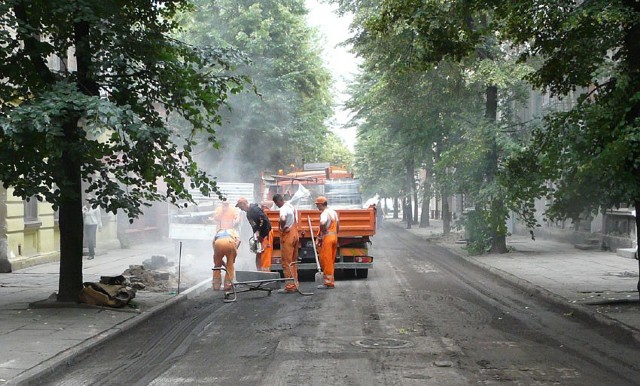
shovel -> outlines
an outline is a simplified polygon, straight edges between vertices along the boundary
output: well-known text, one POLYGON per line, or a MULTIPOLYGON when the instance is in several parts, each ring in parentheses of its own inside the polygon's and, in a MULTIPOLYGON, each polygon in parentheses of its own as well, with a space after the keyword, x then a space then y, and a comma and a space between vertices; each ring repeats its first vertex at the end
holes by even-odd
POLYGON ((308 216, 309 229, 310 229, 311 236, 314 253, 318 271, 315 275, 315 283, 318 285, 323 285, 324 283, 324 275, 321 269, 321 268, 318 257, 318 253, 317 253, 315 240, 312 227, 311 222, 310 216, 308 216))

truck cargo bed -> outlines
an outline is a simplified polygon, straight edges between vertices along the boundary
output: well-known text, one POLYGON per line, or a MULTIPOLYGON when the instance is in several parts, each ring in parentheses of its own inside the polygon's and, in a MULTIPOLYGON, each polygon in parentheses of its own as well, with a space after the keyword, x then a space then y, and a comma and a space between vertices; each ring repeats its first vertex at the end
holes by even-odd
MULTIPOLYGON (((369 237, 374 235, 376 230, 375 215, 374 209, 370 208, 366 209, 336 209, 340 222, 340 228, 338 234, 338 238, 351 237, 369 237)), ((316 210, 299 210, 299 228, 300 236, 310 237, 308 222, 309 217, 311 220, 314 235, 318 233, 320 217, 320 211, 316 210)), ((265 212, 271 222, 272 227, 274 231, 274 236, 279 238, 280 234, 279 227, 279 212, 276 210, 266 210, 265 212)))

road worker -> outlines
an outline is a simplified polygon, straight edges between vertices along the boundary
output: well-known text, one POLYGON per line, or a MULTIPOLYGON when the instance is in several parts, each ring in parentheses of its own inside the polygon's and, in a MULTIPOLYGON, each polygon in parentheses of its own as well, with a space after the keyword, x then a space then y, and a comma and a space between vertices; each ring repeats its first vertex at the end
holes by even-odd
POLYGON ((318 196, 315 201, 316 207, 321 211, 320 220, 320 227, 317 239, 317 243, 319 251, 319 261, 324 277, 324 283, 318 286, 319 289, 334 289, 334 267, 337 253, 338 243, 339 219, 336 211, 328 207, 328 201, 324 196, 318 196))
POLYGON ((291 280, 286 281, 285 288, 278 291, 281 293, 292 293, 297 291, 298 285, 298 279, 296 261, 297 263, 299 241, 298 228, 298 218, 297 211, 290 203, 286 202, 281 194, 275 194, 273 197, 274 204, 279 208, 279 224, 281 252, 281 262, 283 269, 284 277, 291 280))
POLYGON ((238 210, 235 208, 230 206, 229 202, 225 200, 214 212, 213 219, 216 225, 218 230, 223 229, 237 229, 240 222, 240 218, 238 210))
POLYGON ((249 204, 247 199, 243 197, 240 197, 237 202, 236 207, 245 212, 248 221, 251 226, 254 233, 254 238, 259 241, 261 246, 261 251, 256 253, 256 270, 270 273, 272 254, 273 256, 273 232, 271 224, 264 211, 256 204, 249 204))
POLYGON ((233 281, 235 277, 234 263, 237 256, 237 251, 240 244, 240 238, 238 233, 233 229, 219 229, 214 237, 213 246, 214 251, 213 258, 214 267, 213 274, 213 281, 212 286, 214 291, 220 290, 222 282, 220 268, 224 266, 226 267, 226 271, 223 290, 227 291, 231 290, 233 281), (226 261, 222 260, 226 257, 226 261))

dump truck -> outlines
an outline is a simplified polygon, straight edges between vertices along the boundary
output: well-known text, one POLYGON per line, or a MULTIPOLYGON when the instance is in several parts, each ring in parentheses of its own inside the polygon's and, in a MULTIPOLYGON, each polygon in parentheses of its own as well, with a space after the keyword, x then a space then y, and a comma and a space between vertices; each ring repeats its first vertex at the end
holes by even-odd
MULTIPOLYGON (((335 265, 335 270, 340 270, 348 277, 367 278, 369 269, 373 269, 373 257, 368 254, 371 237, 375 234, 376 226, 375 207, 363 209, 336 209, 340 220, 340 228, 338 234, 338 250, 335 265)), ((298 270, 317 270, 312 239, 308 221, 310 217, 314 239, 318 234, 321 211, 307 209, 298 211, 299 215, 299 227, 300 246, 297 264, 298 270)), ((279 210, 265 210, 274 230, 274 249, 272 259, 271 271, 277 271, 282 272, 280 243, 279 210)))
POLYGON ((344 273, 346 277, 367 278, 369 269, 373 269, 373 257, 367 253, 376 229, 376 206, 362 208, 362 203, 359 180, 344 168, 332 166, 326 163, 306 164, 303 170, 285 174, 281 172, 271 175, 263 175, 261 190, 263 207, 272 207, 271 210, 265 210, 274 230, 274 248, 271 270, 282 272, 281 260, 279 222, 279 211, 271 206, 273 195, 277 193, 287 196, 295 197, 293 204, 298 209, 299 217, 300 248, 297 264, 298 270, 317 270, 311 234, 313 232, 314 237, 318 234, 320 217, 320 211, 314 208, 315 197, 325 196, 331 208, 337 211, 340 221, 340 228, 338 234, 338 249, 335 265, 335 269, 344 273), (304 188, 306 194, 301 195, 296 194, 304 188), (308 219, 311 219, 311 231, 308 219))

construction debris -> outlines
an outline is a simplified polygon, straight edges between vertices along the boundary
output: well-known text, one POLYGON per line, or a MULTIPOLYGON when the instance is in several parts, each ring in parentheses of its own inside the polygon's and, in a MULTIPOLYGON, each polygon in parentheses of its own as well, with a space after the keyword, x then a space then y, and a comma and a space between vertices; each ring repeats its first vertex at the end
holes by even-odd
POLYGON ((145 269, 152 270, 160 269, 173 266, 173 262, 169 262, 166 256, 162 255, 153 255, 151 258, 143 261, 143 265, 145 269))
POLYGON ((119 308, 123 307, 129 303, 135 296, 136 290, 128 285, 129 284, 124 276, 120 275, 114 277, 102 276, 99 283, 91 282, 82 283, 84 287, 79 296, 79 301, 86 304, 119 308))
MULTIPOLYGON (((178 283, 179 279, 177 273, 174 263, 169 261, 164 255, 154 255, 150 259, 144 260, 142 265, 130 265, 128 269, 123 272, 123 276, 127 277, 132 287, 141 290, 145 290, 151 292, 159 292, 176 291, 178 287, 178 283)), ((183 273, 180 278, 180 287, 187 287, 193 283, 193 279, 183 273)))

